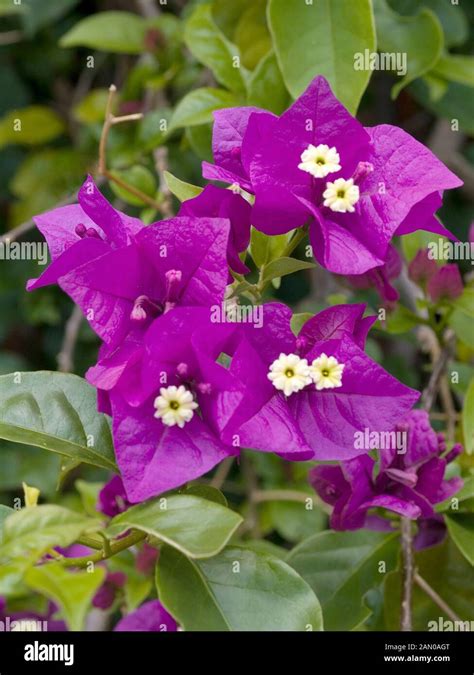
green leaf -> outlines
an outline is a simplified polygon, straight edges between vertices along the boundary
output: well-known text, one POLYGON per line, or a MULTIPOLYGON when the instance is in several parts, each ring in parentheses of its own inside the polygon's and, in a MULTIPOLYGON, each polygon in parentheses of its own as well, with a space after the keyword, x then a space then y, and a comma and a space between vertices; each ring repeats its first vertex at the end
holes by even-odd
POLYGON ((7 145, 36 145, 46 143, 52 140, 63 133, 65 126, 58 114, 48 107, 39 105, 34 105, 21 109, 9 111, 0 121, 0 148, 7 145))
POLYGON ((264 108, 276 114, 281 114, 289 105, 290 101, 290 97, 285 85, 275 54, 271 50, 260 62, 250 78, 248 86, 248 105, 264 108))
POLYGON ((309 538, 294 548, 285 559, 308 583, 317 595, 322 607, 326 630, 353 630, 370 616, 370 610, 362 601, 368 591, 380 585, 384 579, 384 574, 396 568, 398 552, 398 537, 394 534, 389 535, 363 530, 352 532, 337 532, 327 531, 309 538), (384 573, 379 572, 380 562, 386 563, 384 573))
POLYGON ((474 288, 469 287, 465 287, 462 294, 460 296, 450 303, 454 308, 460 310, 467 315, 472 318, 474 318, 474 288))
POLYGON ((219 489, 214 487, 210 485, 205 485, 196 483, 187 486, 183 493, 187 495, 191 495, 203 498, 203 499, 214 502, 228 508, 228 503, 226 497, 219 489))
POLYGON ((474 87, 474 56, 458 55, 445 54, 440 57, 433 70, 433 73, 438 76, 447 80, 474 87))
POLYGON ((93 517, 97 515, 97 511, 96 506, 99 494, 104 485, 102 482, 88 482, 80 479, 75 481, 75 486, 80 495, 82 503, 85 513, 93 517))
POLYGON ((438 503, 434 509, 438 512, 444 512, 451 509, 452 511, 461 512, 468 510, 467 506, 469 501, 474 499, 474 475, 465 479, 463 486, 456 494, 442 502, 438 503), (452 509, 454 500, 457 500, 456 505, 458 508, 452 509))
POLYGON ((428 9, 423 9, 415 16, 402 16, 391 10, 385 0, 374 0, 374 9, 377 32, 378 47, 381 52, 406 54, 406 74, 392 89, 392 98, 396 98, 402 89, 408 84, 433 68, 441 55, 444 43, 442 27, 436 15, 428 9))
POLYGON ((10 0, 0 0, 0 17, 24 12, 26 8, 24 4, 15 4, 10 0))
MULTIPOLYGON (((415 554, 415 566, 418 573, 463 621, 474 621, 474 576, 472 568, 448 536, 441 546, 431 547, 415 554)), ((416 583, 413 588, 412 614, 414 631, 441 630, 438 626, 440 618, 447 620, 451 619, 416 583)), ((384 605, 386 624, 386 629, 390 631, 398 631, 400 627, 400 618, 401 576, 399 571, 388 576, 385 584, 384 605)), ((444 630, 453 630, 452 624, 444 630)))
POLYGON ((199 159, 207 161, 211 163, 213 162, 212 142, 212 123, 202 125, 187 127, 186 130, 186 137, 191 147, 199 159))
POLYGON ((203 4, 197 6, 185 24, 184 37, 187 47, 197 59, 211 70, 219 83, 236 92, 244 92, 246 87, 240 64, 240 56, 238 48, 227 40, 213 20, 211 4, 203 4))
POLYGON ((387 315, 386 328, 387 332, 394 334, 399 334, 407 332, 418 325, 419 321, 416 314, 401 304, 398 304, 395 309, 387 315))
POLYGON ((61 38, 59 43, 61 47, 87 47, 107 52, 131 54, 140 54, 144 48, 144 43, 147 27, 146 20, 134 13, 122 11, 107 11, 94 14, 83 19, 77 23, 61 38))
POLYGON ((217 556, 205 561, 190 560, 176 550, 166 547, 161 552, 157 572, 157 583, 160 600, 186 631, 322 631, 322 617, 318 600, 309 587, 287 563, 270 555, 239 547, 228 547, 217 556))
POLYGON ((54 496, 56 489, 57 477, 59 466, 59 457, 35 447, 20 446, 12 443, 0 442, 0 463, 2 467, 0 474, 0 491, 18 491, 23 481, 40 489, 43 496, 54 496))
MULTIPOLYGON (((419 249, 424 249, 429 247, 429 244, 433 242, 433 233, 421 230, 419 230, 406 235, 401 238, 401 242, 403 253, 409 263, 416 255, 419 249)), ((448 240, 444 237, 439 237, 443 242, 448 240)))
POLYGON ((280 235, 271 236, 267 235, 252 227, 251 233, 250 250, 251 255, 257 267, 261 267, 275 259, 280 257, 284 251, 291 237, 292 232, 280 235))
POLYGON ((422 80, 418 80, 410 85, 410 92, 419 103, 437 116, 443 117, 451 121, 455 121, 459 124, 459 129, 474 137, 474 99, 471 88, 461 84, 453 82, 450 83, 444 96, 438 100, 432 100, 429 95, 429 91, 426 83, 422 80))
POLYGON ((242 521, 242 516, 219 504, 193 495, 179 494, 160 498, 137 505, 118 515, 109 524, 109 532, 115 536, 131 528, 141 530, 174 547, 192 558, 206 558, 217 554, 227 543, 242 521))
POLYGON ((18 443, 22 443, 39 447, 109 470, 116 471, 110 424, 107 417, 97 412, 96 391, 84 380, 74 375, 52 372, 42 371, 33 373, 18 373, 0 377, 0 437, 18 443))
POLYGON ((463 343, 472 349, 474 349, 474 332, 472 329, 473 321, 471 317, 463 311, 457 308, 449 317, 448 322, 456 335, 463 343))
POLYGON ((472 454, 474 451, 474 379, 472 379, 467 392, 464 403, 464 407, 462 415, 462 424, 465 450, 468 454, 472 454))
POLYGON ((58 563, 50 563, 39 567, 31 568, 26 572, 25 581, 29 587, 45 596, 60 606, 63 616, 71 631, 83 631, 86 616, 91 607, 92 599, 105 578, 106 570, 102 567, 97 567, 92 571, 73 572, 65 569, 58 563))
MULTIPOLYGON (((114 170, 109 172, 129 185, 139 190, 149 197, 154 197, 156 193, 157 187, 156 179, 150 170, 140 165, 136 165, 124 170, 114 170)), ((111 181, 110 186, 112 190, 120 199, 133 206, 143 206, 145 202, 123 187, 111 181)))
POLYGON ((429 9, 435 13, 442 24, 446 46, 452 46, 464 44, 468 36, 469 30, 468 22, 464 13, 460 6, 445 0, 391 0, 390 4, 394 10, 403 14, 417 14, 424 7, 429 9))
POLYGON ((301 270, 310 269, 315 267, 314 263, 309 262, 287 257, 283 257, 272 261, 267 265, 265 266, 262 281, 266 283, 274 279, 294 273, 301 270))
POLYGON ((167 186, 172 193, 174 195, 182 202, 197 196, 203 191, 203 187, 196 186, 185 182, 179 179, 169 172, 164 170, 164 176, 167 186))
MULTIPOLYGON (((59 2, 56 0, 22 0, 22 3, 26 5, 26 10, 22 15, 22 21, 26 34, 31 37, 42 28, 53 24, 73 9, 79 2, 79 0, 62 0, 59 2)), ((14 0, 7 0, 12 4, 14 0)))
POLYGON ((336 0, 313 0, 312 4, 289 2, 285 0, 269 0, 268 17, 276 54, 286 86, 294 98, 298 97, 317 74, 325 76, 338 99, 354 114, 371 75, 370 70, 355 70, 356 54, 363 54, 365 49, 375 51, 375 30, 371 4, 370 0, 336 0))
POLYGON ((103 121, 105 117, 105 111, 109 93, 106 88, 100 88, 89 91, 81 101, 73 107, 72 111, 75 118, 80 122, 87 124, 92 124, 103 121))
POLYGON ((3 524, 3 541, 0 547, 0 559, 9 560, 19 557, 40 558, 49 548, 59 546, 64 547, 74 542, 83 532, 97 529, 100 525, 100 521, 88 518, 83 515, 60 506, 47 504, 34 507, 26 507, 14 512, 6 518, 3 524))
POLYGON ((470 514, 445 515, 445 521, 450 535, 457 547, 472 566, 474 566, 474 514, 470 514))
POLYGON ((240 16, 235 30, 234 37, 235 42, 242 56, 242 64, 248 69, 253 70, 272 47, 272 40, 267 26, 266 17, 266 0, 254 0, 253 4, 246 9, 240 16))
MULTIPOLYGON (((295 543, 299 542, 316 533, 321 531, 327 527, 327 518, 323 511, 317 508, 311 510, 306 508, 304 503, 289 501, 277 500, 279 501, 266 502, 264 505, 271 525, 281 537, 287 541, 295 543)), ((308 493, 308 499, 312 495, 308 493)))
POLYGON ((303 313, 297 313, 292 315, 291 322, 291 329, 295 336, 299 336, 298 335, 305 324, 305 323, 314 316, 314 313, 305 312, 303 313))
POLYGON ((220 89, 207 87, 191 90, 178 104, 171 118, 169 125, 169 133, 179 128, 189 126, 201 125, 212 121, 212 114, 214 110, 230 107, 234 107, 240 105, 240 99, 230 92, 220 89))
POLYGON ((122 571, 127 577, 126 582, 123 588, 127 610, 129 612, 135 610, 149 595, 153 587, 153 579, 139 571, 136 566, 136 556, 129 550, 125 550, 114 556, 109 560, 108 565, 111 571, 122 571))

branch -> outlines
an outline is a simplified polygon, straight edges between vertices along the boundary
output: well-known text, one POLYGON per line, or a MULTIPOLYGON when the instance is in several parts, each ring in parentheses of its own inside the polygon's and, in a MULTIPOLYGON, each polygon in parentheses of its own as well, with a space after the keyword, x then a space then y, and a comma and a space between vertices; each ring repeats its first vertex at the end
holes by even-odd
POLYGON ((168 149, 164 146, 156 148, 153 154, 154 157, 156 170, 159 178, 159 188, 162 196, 161 205, 161 211, 166 218, 172 218, 174 215, 172 205, 172 194, 167 184, 165 177, 165 172, 168 168, 168 149))
POLYGON ((128 536, 124 537, 113 543, 109 546, 108 551, 102 550, 94 554, 87 556, 75 558, 64 558, 61 562, 64 567, 72 567, 87 568, 90 563, 100 562, 111 557, 116 554, 138 543, 146 538, 147 534, 136 530, 131 532, 128 536))
POLYGON ((232 456, 227 458, 220 464, 215 473, 209 485, 218 489, 221 489, 232 467, 234 461, 234 457, 232 456))
POLYGON ((76 306, 75 307, 71 315, 66 324, 64 337, 61 349, 57 357, 58 365, 60 372, 69 373, 74 369, 74 354, 79 332, 83 317, 80 307, 76 306))
POLYGON ((401 620, 400 627, 401 631, 412 631, 412 592, 414 573, 413 551, 411 525, 411 519, 402 516, 401 521, 401 539, 403 570, 403 583, 401 613, 401 620))
POLYGON ((456 621, 462 621, 460 618, 438 594, 419 574, 415 572, 414 577, 414 581, 432 600, 451 620, 456 621))
POLYGON ((436 344, 432 343, 431 352, 432 350, 433 370, 427 386, 423 392, 421 399, 421 407, 425 410, 429 412, 435 400, 442 376, 445 370, 447 364, 452 355, 454 344, 454 333, 450 331, 446 339, 446 344, 441 350, 436 339, 436 344))
POLYGON ((99 174, 105 177, 110 181, 114 182, 118 185, 132 194, 142 201, 158 211, 162 211, 162 204, 161 204, 137 188, 128 184, 122 179, 110 171, 107 167, 107 144, 110 130, 114 125, 126 122, 139 120, 143 118, 143 113, 138 113, 117 117, 113 115, 113 107, 117 88, 112 84, 109 88, 109 94, 106 106, 105 118, 99 145, 99 157, 98 170, 99 174))

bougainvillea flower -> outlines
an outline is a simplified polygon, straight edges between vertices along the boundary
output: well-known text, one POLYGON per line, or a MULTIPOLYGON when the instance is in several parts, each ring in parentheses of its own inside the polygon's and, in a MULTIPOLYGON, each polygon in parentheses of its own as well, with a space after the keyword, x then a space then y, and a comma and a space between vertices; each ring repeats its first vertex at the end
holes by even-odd
POLYGON ((99 493, 96 508, 98 511, 110 517, 114 517, 127 509, 131 505, 128 501, 123 483, 119 476, 115 476, 106 483, 99 493))
POLYGON ((430 257, 428 249, 420 249, 410 263, 408 267, 408 274, 411 280, 423 287, 425 287, 428 282, 438 271, 438 266, 435 260, 431 257, 430 257))
POLYGON ((221 441, 219 435, 221 414, 213 403, 221 394, 239 391, 242 398, 245 385, 214 359, 214 354, 220 354, 236 329, 233 325, 211 323, 209 308, 179 307, 155 320, 131 358, 125 357, 124 367, 113 371, 110 359, 104 358, 87 376, 96 387, 108 390, 112 407, 114 439, 117 459, 129 502, 138 502, 179 486, 204 474, 225 458, 238 453, 238 448, 221 441), (194 338, 205 335, 202 345, 194 338))
POLYGON ((100 192, 90 175, 79 190, 77 204, 57 208, 35 217, 34 222, 46 239, 49 247, 52 262, 39 279, 30 280, 26 289, 31 290, 57 282, 62 277, 81 265, 103 255, 111 250, 125 246, 131 242, 133 238, 144 226, 140 220, 129 216, 115 209, 100 192))
POLYGON ((433 217, 441 202, 441 191, 463 184, 429 150, 401 129, 387 124, 365 129, 334 96, 327 81, 321 76, 315 79, 297 101, 279 117, 260 111, 250 112, 248 108, 220 111, 214 134, 214 152, 217 168, 213 171, 205 166, 205 177, 219 180, 236 181, 256 196, 251 223, 266 234, 280 234, 309 223, 310 240, 318 262, 330 271, 341 274, 360 274, 384 264, 388 245, 394 234, 407 234, 420 228, 448 236, 449 232, 433 217), (226 170, 232 174, 225 178, 226 170))
POLYGON ((247 249, 250 240, 251 206, 243 197, 229 190, 218 188, 209 184, 200 195, 183 203, 177 216, 190 216, 220 218, 230 220, 230 233, 227 250, 227 258, 230 268, 235 272, 241 274, 247 274, 250 270, 240 259, 239 254, 247 249))
POLYGON ((355 432, 367 428, 374 430, 392 429, 398 419, 412 407, 419 394, 400 383, 365 354, 363 349, 367 333, 376 317, 363 317, 365 305, 343 305, 329 308, 309 320, 296 338, 290 328, 291 310, 278 302, 264 305, 263 327, 258 328, 250 324, 242 325, 241 330, 245 336, 235 350, 229 372, 245 381, 248 387, 243 400, 238 400, 239 392, 220 409, 227 408, 227 420, 220 418, 223 439, 234 443, 236 433, 241 446, 277 453, 289 459, 347 459, 362 453, 355 445, 355 432), (285 389, 280 380, 272 377, 275 373, 286 376, 292 385, 285 389))
POLYGON ((389 304, 396 302, 399 297, 398 291, 391 285, 390 281, 398 277, 402 268, 402 260, 397 250, 394 246, 390 245, 387 251, 386 261, 383 265, 376 267, 361 275, 349 275, 346 277, 349 283, 356 289, 362 289, 375 288, 383 302, 389 304))
POLYGON ((178 305, 201 305, 210 306, 223 300, 228 279, 226 254, 229 231, 229 221, 224 219, 179 217, 156 223, 140 231, 130 245, 109 252, 84 264, 58 280, 59 285, 81 308, 94 331, 110 346, 119 345, 130 332, 140 334, 149 326, 153 319, 178 305))
POLYGON ((120 620, 115 627, 113 631, 124 632, 158 632, 177 631, 178 627, 175 621, 158 600, 151 600, 143 604, 137 609, 120 620))
POLYGON ((338 466, 318 466, 310 471, 310 481, 315 490, 324 501, 334 507, 331 517, 331 527, 336 530, 357 529, 371 525, 368 513, 373 508, 384 508, 411 519, 434 517, 433 505, 448 499, 462 487, 463 481, 458 477, 444 480, 446 467, 463 449, 457 444, 447 454, 444 438, 430 427, 428 412, 414 409, 397 425, 397 431, 407 432, 407 441, 404 454, 394 447, 379 450, 379 471, 375 474, 376 461, 370 456, 365 455, 343 462, 338 466))
POLYGON ((115 572, 108 572, 103 583, 94 596, 92 603, 94 607, 104 610, 109 609, 113 604, 117 596, 117 594, 125 584, 127 579, 126 575, 123 572, 117 571, 115 572))
POLYGON ((451 263, 438 268, 435 274, 429 279, 427 287, 428 293, 433 302, 438 302, 441 300, 452 300, 460 296, 463 292, 463 281, 458 267, 455 263, 451 263))
POLYGON ((237 185, 245 190, 252 192, 252 188, 247 170, 244 166, 242 156, 242 144, 250 116, 255 113, 271 118, 275 117, 273 114, 255 107, 240 107, 213 111, 214 120, 212 146, 215 165, 203 161, 203 176, 208 179, 237 185))

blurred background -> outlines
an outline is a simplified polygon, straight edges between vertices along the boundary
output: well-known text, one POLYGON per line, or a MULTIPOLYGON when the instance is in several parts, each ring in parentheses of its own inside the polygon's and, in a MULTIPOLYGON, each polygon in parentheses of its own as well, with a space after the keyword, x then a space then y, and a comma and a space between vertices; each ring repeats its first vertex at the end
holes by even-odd
MULTIPOLYGON (((98 149, 110 83, 117 85, 116 114, 144 113, 143 120, 114 126, 108 138, 108 169, 159 204, 170 197, 156 164, 166 162, 166 169, 183 181, 202 186, 201 160, 212 161, 211 142, 212 109, 251 102, 280 114, 292 100, 273 54, 265 0, 167 0, 0 0, 0 235, 19 231, 23 241, 41 241, 31 222, 31 216, 72 200, 88 172, 97 177, 98 149), (252 87, 249 99, 220 72, 219 50, 237 50, 252 87), (198 5, 208 9, 200 25, 184 28, 198 5), (19 115, 23 121, 22 134, 15 132, 14 121, 19 115), (189 95, 200 89, 207 89, 207 98, 189 95)), ((466 241, 473 216, 474 182, 474 74, 472 64, 474 1, 452 4, 446 0, 377 0, 375 4, 378 45, 381 50, 407 52, 409 68, 403 82, 395 73, 375 71, 359 105, 358 118, 365 124, 395 123, 427 145, 465 181, 464 189, 449 191, 439 215, 443 223, 461 239, 466 241)), ((69 322, 69 329, 78 332, 72 363, 57 363, 73 308, 70 300, 55 287, 28 294, 24 284, 41 270, 34 261, 0 261, 0 374, 16 371, 70 369, 81 376, 96 360, 98 341, 85 322, 69 322)), ((356 290, 347 282, 317 269, 286 277, 271 293, 289 303, 299 312, 315 312, 329 303, 367 301, 376 310, 381 302, 373 291, 356 290)), ((0 502, 8 503, 24 479, 41 488, 44 496, 53 498, 61 462, 54 454, 1 442, 0 502)), ((412 334, 400 335, 405 329, 403 318, 394 317, 385 330, 373 331, 368 351, 400 380, 420 389, 426 378, 412 334)), ((102 179, 101 189, 115 206, 150 223, 163 217, 161 212, 115 184, 102 179)), ((273 504, 270 508, 281 513, 261 514, 284 537, 295 541, 314 530, 314 520, 306 524, 291 516, 292 505, 273 504)), ((461 328, 462 338, 457 356, 461 375, 457 390, 463 394, 473 374, 472 320, 461 328)), ((274 486, 284 479, 282 461, 261 455, 255 458, 261 479, 274 486)), ((418 233, 405 238, 403 252, 408 258, 428 240, 418 233)), ((104 478, 97 470, 81 467, 82 475, 91 480, 104 478)), ((326 64, 315 59, 313 76, 325 72, 326 64)), ((469 272, 469 262, 461 262, 462 272, 469 272)), ((70 481, 67 466, 63 476, 70 481)))

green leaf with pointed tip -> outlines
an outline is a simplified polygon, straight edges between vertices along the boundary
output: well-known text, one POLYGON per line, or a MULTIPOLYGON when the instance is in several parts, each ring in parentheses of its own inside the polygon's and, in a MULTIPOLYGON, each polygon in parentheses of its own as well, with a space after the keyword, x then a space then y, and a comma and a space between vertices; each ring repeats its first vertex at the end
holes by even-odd
POLYGON ((37 105, 33 105, 25 108, 10 111, 0 119, 0 147, 7 145, 21 145, 32 146, 47 143, 62 134, 65 129, 64 123, 60 116, 53 110, 45 106, 37 105))
POLYGON ((172 193, 174 195, 182 202, 197 196, 203 191, 203 187, 196 186, 185 182, 176 177, 168 171, 164 171, 164 176, 167 186, 172 193))
POLYGON ((109 470, 116 471, 113 446, 109 420, 106 416, 97 412, 96 390, 83 379, 75 375, 43 371, 32 373, 16 373, 0 377, 0 437, 18 443, 22 443, 39 447, 109 470))
POLYGON ((50 563, 39 567, 31 568, 26 572, 25 581, 29 587, 59 605, 63 616, 71 631, 83 631, 86 616, 91 607, 92 599, 105 578, 106 570, 102 567, 97 567, 92 571, 73 572, 62 567, 61 563, 50 563))
POLYGON ((314 315, 314 313, 304 312, 302 313, 297 313, 292 315, 291 322, 291 329, 293 333, 294 333, 297 337, 303 327, 314 315))
POLYGON ((269 236, 252 227, 251 231, 250 252, 253 259, 257 267, 261 267, 275 259, 280 257, 284 251, 294 231, 280 235, 269 236))
POLYGON ((272 43, 266 20, 266 0, 256 0, 240 15, 235 29, 234 38, 235 43, 241 54, 243 67, 253 70, 271 49, 272 43))
POLYGON ((100 521, 85 517, 81 514, 59 506, 49 504, 32 507, 26 507, 12 513, 3 522, 3 540, 0 549, 0 559, 9 560, 19 557, 38 559, 49 549, 56 546, 65 547, 72 543, 84 532, 97 530, 100 526, 100 521))
POLYGON ((225 507, 227 507, 228 503, 226 498, 224 494, 217 488, 210 485, 196 484, 192 484, 187 486, 183 492, 183 494, 196 496, 204 499, 210 501, 220 504, 225 507))
POLYGON ((474 57, 465 55, 461 55, 443 54, 435 65, 432 73, 449 81, 457 82, 474 88, 474 57))
POLYGON ((467 453, 471 455, 474 451, 474 378, 470 384, 465 398, 462 416, 462 424, 464 440, 464 446, 467 453))
POLYGON ((325 76, 338 99, 354 114, 372 73, 368 69, 355 70, 355 57, 366 49, 372 52, 376 48, 374 22, 370 0, 315 0, 310 4, 303 1, 297 3, 286 0, 269 0, 268 9, 268 18, 275 51, 286 86, 294 98, 298 97, 317 75, 325 76))
POLYGON ((184 37, 187 47, 197 59, 212 71, 217 81, 231 90, 244 93, 246 87, 242 68, 240 64, 240 54, 238 48, 226 38, 214 21, 211 4, 203 4, 197 6, 185 24, 184 37))
POLYGON ((243 520, 240 515, 218 503, 191 495, 178 494, 159 498, 134 506, 117 516, 110 522, 108 531, 115 536, 131 528, 141 530, 157 538, 193 558, 205 558, 215 555, 224 547, 243 520))
POLYGON ((263 276, 263 282, 266 283, 276 278, 278 278, 303 270, 310 269, 315 267, 314 263, 303 261, 294 258, 284 257, 272 261, 267 265, 265 266, 263 276))
POLYGON ((474 567, 474 514, 471 513, 445 515, 445 521, 450 535, 456 545, 469 563, 474 567))
POLYGON ((287 109, 290 103, 290 97, 285 85, 275 54, 272 50, 260 62, 253 73, 249 81, 248 88, 248 105, 254 106, 266 109, 276 114, 280 114, 287 109))
POLYGON ((286 558, 286 562, 290 565, 306 580, 318 597, 322 608, 326 630, 352 630, 361 624, 370 614, 370 610, 363 602, 365 594, 383 582, 385 573, 396 568, 399 547, 397 535, 360 530, 353 532, 338 532, 328 531, 312 536, 294 548, 286 558), (382 561, 385 565, 382 574, 379 565, 382 561))
POLYGON ((144 44, 147 27, 145 19, 134 13, 122 11, 107 11, 96 13, 77 22, 59 41, 60 47, 87 47, 107 52, 130 54, 140 54, 144 49, 144 44))
POLYGON ((392 88, 392 98, 396 98, 402 89, 415 79, 431 70, 441 56, 444 43, 442 27, 436 15, 431 11, 424 8, 415 16, 402 16, 391 10, 387 4, 386 0, 374 0, 374 9, 377 33, 378 48, 380 52, 392 54, 406 54, 406 73, 403 73, 403 79, 392 88))
POLYGON ((451 46, 463 44, 467 39, 469 32, 469 27, 467 19, 461 7, 449 1, 443 0, 389 0, 393 9, 401 14, 417 14, 424 7, 429 9, 436 14, 443 28, 444 35, 446 46, 451 46))
POLYGON ((189 92, 178 104, 173 114, 169 123, 169 133, 181 127, 200 125, 213 121, 212 114, 214 110, 237 106, 241 104, 241 100, 234 94, 223 89, 208 87, 203 87, 189 92))
POLYGON ((170 547, 165 547, 161 553, 157 569, 157 583, 159 599, 186 631, 322 631, 322 615, 318 600, 306 582, 286 563, 271 555, 240 547, 228 547, 217 556, 204 561, 191 560, 170 547))

